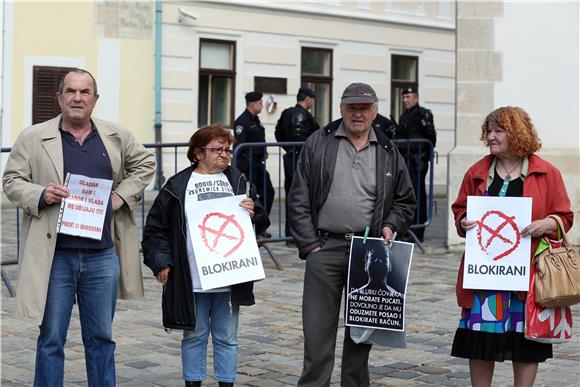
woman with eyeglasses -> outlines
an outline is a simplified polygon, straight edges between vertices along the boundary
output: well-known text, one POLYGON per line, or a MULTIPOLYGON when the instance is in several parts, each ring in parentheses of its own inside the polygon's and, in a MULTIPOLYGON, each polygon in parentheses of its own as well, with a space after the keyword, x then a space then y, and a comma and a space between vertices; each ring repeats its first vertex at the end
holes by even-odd
MULTIPOLYGON (((202 290, 189 230, 185 208, 199 201, 246 193, 247 182, 239 170, 230 166, 234 137, 229 129, 219 126, 206 126, 195 132, 190 139, 187 155, 192 165, 171 177, 161 190, 148 214, 143 233, 142 246, 145 264, 152 270, 158 282, 163 285, 162 305, 163 325, 167 331, 175 329, 183 330, 183 338, 181 343, 183 374, 186 386, 200 386, 206 375, 207 342, 211 331, 214 355, 214 376, 218 381, 220 387, 233 386, 237 372, 237 337, 239 305, 254 305, 253 281, 210 290, 202 290)), ((240 201, 240 206, 247 209, 254 223, 264 227, 270 225, 267 215, 251 189, 250 196, 240 201)))

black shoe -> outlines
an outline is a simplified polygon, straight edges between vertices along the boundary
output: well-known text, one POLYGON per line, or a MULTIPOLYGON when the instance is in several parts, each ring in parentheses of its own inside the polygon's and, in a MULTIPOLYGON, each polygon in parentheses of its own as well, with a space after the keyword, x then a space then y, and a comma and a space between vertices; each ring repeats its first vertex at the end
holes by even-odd
POLYGON ((265 231, 260 233, 257 236, 258 239, 269 239, 273 236, 271 234, 265 231))
POLYGON ((201 381, 185 381, 185 386, 188 387, 201 387, 201 381))
POLYGON ((221 387, 233 387, 234 385, 234 383, 228 382, 219 382, 218 380, 218 386, 221 387))

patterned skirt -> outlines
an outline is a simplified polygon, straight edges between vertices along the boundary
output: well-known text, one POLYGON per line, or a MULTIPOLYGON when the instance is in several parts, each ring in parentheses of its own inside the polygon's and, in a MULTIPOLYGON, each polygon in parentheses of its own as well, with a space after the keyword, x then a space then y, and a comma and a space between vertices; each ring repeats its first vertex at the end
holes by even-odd
POLYGON ((474 292, 473 304, 471 309, 463 308, 459 325, 454 338, 451 355, 464 358, 491 361, 498 361, 511 360, 517 362, 542 362, 552 357, 552 345, 540 343, 525 339, 524 335, 525 315, 525 302, 517 298, 517 292, 504 291, 479 290, 474 292))

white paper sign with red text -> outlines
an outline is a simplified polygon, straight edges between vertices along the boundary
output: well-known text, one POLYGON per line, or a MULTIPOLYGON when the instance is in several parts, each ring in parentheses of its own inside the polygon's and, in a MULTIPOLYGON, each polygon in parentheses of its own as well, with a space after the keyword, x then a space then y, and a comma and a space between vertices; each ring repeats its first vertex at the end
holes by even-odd
POLYGON ((256 239, 248 211, 239 205, 246 195, 239 195, 201 201, 186 207, 188 224, 201 284, 203 290, 207 290, 239 283, 264 279, 265 275, 256 239))
POLYGON ((92 239, 101 240, 102 236, 104 221, 109 200, 113 181, 104 179, 93 178, 68 173, 64 185, 68 187, 69 191, 69 196, 62 201, 57 226, 57 232, 70 235, 84 237, 92 239))
POLYGON ((469 196, 467 202, 467 219, 476 221, 476 226, 466 233, 466 240, 463 287, 469 289, 528 291, 530 268, 531 238, 521 236, 522 229, 531 223, 532 199, 527 197, 495 197, 487 196, 481 197, 469 196))

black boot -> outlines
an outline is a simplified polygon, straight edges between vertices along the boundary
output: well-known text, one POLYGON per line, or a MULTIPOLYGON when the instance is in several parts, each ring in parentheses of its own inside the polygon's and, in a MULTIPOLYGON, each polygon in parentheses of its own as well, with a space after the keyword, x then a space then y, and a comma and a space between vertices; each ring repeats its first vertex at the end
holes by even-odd
POLYGON ((234 383, 228 382, 222 382, 218 381, 218 383, 219 387, 233 387, 234 385, 234 383))
POLYGON ((201 381, 185 381, 185 386, 188 387, 201 387, 201 381))

